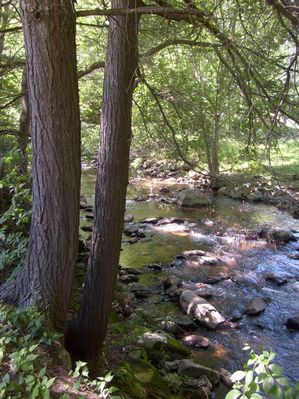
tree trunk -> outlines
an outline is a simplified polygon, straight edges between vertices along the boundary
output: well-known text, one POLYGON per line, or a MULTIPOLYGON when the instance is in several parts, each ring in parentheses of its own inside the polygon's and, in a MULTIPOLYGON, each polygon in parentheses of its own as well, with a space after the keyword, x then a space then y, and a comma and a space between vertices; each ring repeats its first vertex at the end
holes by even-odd
MULTIPOLYGON (((67 335, 66 345, 74 356, 88 362, 89 368, 93 374, 98 370, 100 354, 106 331, 116 279, 121 243, 128 177, 129 153, 131 138, 131 127, 132 99, 135 75, 138 59, 137 47, 138 25, 138 15, 114 17, 110 19, 107 58, 105 70, 100 142, 96 188, 95 217, 90 256, 87 275, 79 313, 76 319, 72 324, 67 335)), ((132 0, 112 0, 112 8, 121 8, 125 9, 137 6, 136 2, 132 0)))
POLYGON ((78 239, 80 185, 80 126, 78 88, 76 65, 75 28, 75 15, 71 0, 20 0, 28 73, 28 90, 30 105, 33 159, 32 164, 33 188, 33 208, 27 259, 15 279, 9 281, 1 287, 0 297, 4 300, 19 306, 35 305, 46 314, 48 321, 58 328, 63 326, 71 288, 73 270, 76 262, 78 239))
POLYGON ((19 131, 20 133, 18 137, 18 145, 20 152, 20 171, 23 175, 27 173, 28 165, 28 159, 26 150, 29 142, 30 134, 30 126, 29 103, 28 93, 27 76, 27 69, 25 65, 23 72, 21 90, 23 94, 20 102, 21 106, 21 109, 19 123, 19 131))

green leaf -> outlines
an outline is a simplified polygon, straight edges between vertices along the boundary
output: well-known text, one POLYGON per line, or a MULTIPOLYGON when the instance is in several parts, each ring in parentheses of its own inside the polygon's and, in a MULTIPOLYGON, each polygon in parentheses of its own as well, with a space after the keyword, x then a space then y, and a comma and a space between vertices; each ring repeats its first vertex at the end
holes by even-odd
POLYGON ((45 383, 47 384, 45 384, 47 388, 49 388, 53 385, 56 378, 57 377, 54 377, 50 379, 45 383))
POLYGON ((240 370, 236 371, 236 372, 232 374, 231 379, 233 382, 240 381, 246 376, 246 373, 244 371, 240 370))
POLYGON ((251 399, 262 399, 262 396, 260 395, 261 394, 255 393, 251 395, 251 399))
POLYGON ((275 384, 274 380, 272 376, 268 376, 263 382, 263 389, 266 394, 270 394, 272 389, 275 384))
POLYGON ((43 392, 42 396, 43 398, 44 399, 50 399, 50 393, 48 388, 46 388, 43 392))
POLYGON ((230 391, 225 397, 225 399, 236 399, 240 398, 241 394, 242 393, 238 390, 234 389, 230 391))
POLYGON ((248 371, 246 374, 245 379, 245 383, 247 384, 251 384, 251 383, 253 380, 254 376, 253 371, 248 371))

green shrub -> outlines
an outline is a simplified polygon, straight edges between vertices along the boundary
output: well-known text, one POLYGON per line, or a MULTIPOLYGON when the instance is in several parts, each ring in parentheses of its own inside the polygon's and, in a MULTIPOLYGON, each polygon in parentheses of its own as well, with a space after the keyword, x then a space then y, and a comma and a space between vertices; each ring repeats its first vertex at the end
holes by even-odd
POLYGON ((256 354, 252 349, 247 346, 243 350, 250 350, 250 356, 243 370, 236 371, 231 377, 234 384, 233 389, 226 395, 225 399, 261 399, 265 398, 278 399, 299 399, 299 382, 294 387, 290 386, 288 380, 283 376, 281 367, 274 363, 273 361, 276 355, 270 351, 264 351, 260 354, 256 354))

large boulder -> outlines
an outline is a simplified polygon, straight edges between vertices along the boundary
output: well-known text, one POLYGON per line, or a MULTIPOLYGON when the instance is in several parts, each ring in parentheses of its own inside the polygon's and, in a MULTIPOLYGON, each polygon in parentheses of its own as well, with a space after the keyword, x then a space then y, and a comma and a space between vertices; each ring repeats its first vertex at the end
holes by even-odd
POLYGON ((206 376, 213 386, 219 383, 220 379, 220 373, 214 370, 196 363, 189 359, 183 359, 178 361, 178 368, 177 373, 182 376, 188 376, 194 378, 199 378, 203 376, 206 376))
POLYGON ((212 305, 203 298, 199 296, 194 292, 190 290, 187 290, 182 293, 179 300, 181 307, 184 311, 186 313, 195 317, 198 321, 204 325, 209 328, 214 329, 219 325, 225 322, 225 320, 213 305, 212 305))
POLYGON ((183 207, 198 208, 204 206, 211 205, 212 203, 211 198, 208 194, 195 190, 186 189, 181 191, 177 194, 176 200, 179 205, 183 207))

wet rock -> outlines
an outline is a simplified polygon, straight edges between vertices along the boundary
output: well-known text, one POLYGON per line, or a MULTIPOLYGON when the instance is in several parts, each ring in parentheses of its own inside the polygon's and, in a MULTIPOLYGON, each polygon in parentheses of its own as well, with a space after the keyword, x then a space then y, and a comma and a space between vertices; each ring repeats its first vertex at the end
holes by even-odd
POLYGON ((195 293, 199 296, 205 299, 209 299, 213 297, 214 294, 213 293, 212 289, 208 288, 199 288, 201 289, 196 289, 195 293))
POLYGON ((139 278, 134 274, 124 274, 119 276, 119 280, 124 283, 127 284, 134 282, 138 282, 139 278))
POLYGON ((202 256, 206 255, 206 252, 205 252, 201 250, 191 250, 187 251, 184 251, 183 254, 184 257, 197 256, 202 256))
POLYGON ((264 195, 261 191, 257 190, 255 191, 253 191, 248 194, 248 200, 255 202, 259 202, 263 200, 264 196, 264 195))
POLYGON ((174 335, 175 336, 179 336, 184 334, 184 330, 174 322, 169 320, 162 320, 160 323, 161 328, 166 332, 174 335))
POLYGON ((84 202, 80 202, 80 209, 81 209, 87 212, 93 212, 93 207, 84 202))
POLYGON ((94 214, 92 213, 88 214, 86 214, 85 217, 86 219, 93 220, 94 218, 94 214))
MULTIPOLYGON (((205 284, 216 284, 220 282, 221 280, 221 278, 217 276, 207 276, 207 277, 204 281, 205 284)), ((200 295, 199 292, 198 295, 200 295)))
POLYGON ((214 306, 209 303, 203 298, 199 297, 195 292, 188 290, 183 292, 179 300, 181 307, 186 313, 195 317, 200 322, 204 325, 209 328, 214 329, 220 324, 225 322, 225 320, 217 310, 214 306))
POLYGON ((290 285, 291 292, 292 291, 298 293, 299 293, 299 282, 296 282, 290 285))
POLYGON ((288 281, 288 279, 286 277, 280 276, 272 272, 268 272, 263 274, 265 275, 264 276, 265 280, 269 281, 279 286, 286 284, 288 281))
POLYGON ((124 221, 126 223, 135 221, 134 220, 134 216, 129 214, 127 214, 126 216, 125 214, 124 221))
POLYGON ((160 348, 164 346, 166 349, 167 343, 167 339, 166 335, 156 332, 147 332, 138 338, 138 344, 147 350, 151 350, 155 347, 159 347, 160 348))
POLYGON ((258 288, 263 288, 266 284, 266 282, 263 276, 256 273, 245 273, 241 274, 237 273, 232 273, 230 276, 232 280, 233 281, 238 284, 243 285, 250 286, 258 288))
POLYGON ((135 234, 137 233, 139 229, 139 225, 131 223, 125 223, 124 227, 124 231, 123 229, 125 235, 127 235, 132 236, 130 235, 135 234))
POLYGON ((220 262, 222 261, 219 258, 211 256, 202 256, 200 259, 200 263, 202 263, 204 265, 215 265, 220 262))
POLYGON ((138 275, 139 275, 143 273, 139 270, 129 267, 126 267, 122 268, 121 266, 121 269, 124 273, 138 275))
POLYGON ((147 218, 142 221, 142 223, 151 224, 156 224, 162 219, 164 218, 160 217, 154 217, 152 218, 147 218))
POLYGON ((151 263, 153 264, 148 264, 144 266, 152 270, 157 271, 161 271, 162 269, 162 265, 157 263, 151 263))
POLYGON ((291 260, 292 259, 298 260, 299 258, 299 253, 298 252, 296 253, 292 253, 288 254, 288 256, 291 260))
POLYGON ((267 227, 263 227, 265 228, 261 229, 260 234, 259 234, 261 238, 264 238, 269 242, 277 244, 280 244, 288 242, 294 239, 292 232, 288 230, 286 230, 279 228, 267 227))
POLYGON ((188 376, 194 378, 199 378, 203 376, 206 376, 213 386, 219 383, 220 379, 220 373, 216 371, 196 363, 189 359, 183 359, 178 361, 178 374, 182 376, 188 376))
POLYGON ((234 384, 231 379, 232 374, 230 372, 223 368, 222 368, 218 371, 220 371, 220 379, 223 384, 229 388, 231 388, 233 385, 234 384))
POLYGON ((181 316, 177 317, 176 316, 173 320, 175 323, 185 331, 192 331, 197 329, 197 327, 195 323, 188 316, 184 315, 181 316))
POLYGON ((185 345, 198 348, 202 348, 204 349, 209 347, 210 346, 210 342, 208 338, 199 335, 195 335, 188 335, 183 338, 182 341, 185 345))
POLYGON ((256 315, 264 311, 267 305, 264 299, 262 298, 255 298, 251 301, 250 301, 246 308, 245 312, 249 315, 256 315))
POLYGON ((231 316, 230 320, 233 322, 238 321, 243 317, 244 311, 238 309, 234 309, 231 316))
POLYGON ((163 285, 165 289, 167 289, 171 287, 175 287, 175 289, 180 286, 181 282, 181 279, 179 277, 173 276, 169 276, 163 281, 163 285))
POLYGON ((289 318, 288 319, 286 325, 288 329, 291 329, 299 331, 299 314, 297 315, 295 315, 289 318))
POLYGON ((136 297, 137 298, 142 299, 155 295, 160 294, 161 290, 160 287, 156 286, 148 286, 143 284, 133 283, 132 283, 130 287, 130 291, 134 293, 136 297))
POLYGON ((181 191, 177 194, 177 202, 179 206, 186 207, 196 208, 209 205, 213 204, 212 203, 211 198, 205 193, 198 191, 186 189, 181 191))

